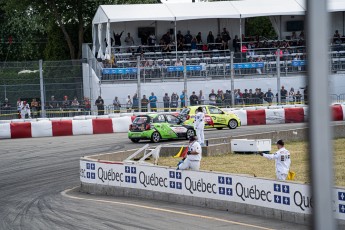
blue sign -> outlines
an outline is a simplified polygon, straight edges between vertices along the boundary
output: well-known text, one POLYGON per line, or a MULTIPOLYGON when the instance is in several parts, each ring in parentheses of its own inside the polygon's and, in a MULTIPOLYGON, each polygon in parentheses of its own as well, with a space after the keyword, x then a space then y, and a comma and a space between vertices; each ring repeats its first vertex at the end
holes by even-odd
POLYGON ((175 178, 175 172, 174 171, 170 171, 169 176, 171 178, 175 178))
POLYGON ((338 192, 338 199, 341 201, 345 201, 345 192, 338 192))
POLYGON ((136 177, 131 177, 131 181, 132 183, 136 183, 136 177))
POLYGON ((228 185, 232 185, 232 178, 230 177, 226 177, 226 184, 228 185))
POLYGON ((283 197, 283 204, 286 205, 290 205, 290 198, 288 197, 283 197))
POLYGON ((279 184, 274 184, 274 191, 277 192, 281 192, 281 185, 279 184))
POLYGON ((345 205, 339 204, 339 211, 340 213, 344 213, 345 215, 345 205))
POLYGON ((220 176, 218 176, 218 183, 221 184, 225 184, 225 180, 224 177, 220 176))
POLYGON ((226 188, 226 195, 231 196, 232 196, 232 189, 230 188, 226 188))
POLYGON ((282 192, 285 193, 289 193, 290 191, 289 186, 287 185, 282 185, 282 192))
POLYGON ((305 66, 306 65, 306 61, 304 60, 293 60, 292 62, 292 66, 296 67, 305 66))
POLYGON ((130 176, 125 176, 125 182, 130 183, 131 179, 130 176))
POLYGON ((275 195, 274 196, 274 202, 277 203, 281 204, 281 196, 275 195))
POLYGON ((103 74, 126 74, 137 73, 137 68, 104 68, 102 71, 103 74))
POLYGON ((224 195, 225 195, 226 191, 224 187, 219 187, 219 194, 224 195))
MULTIPOLYGON (((233 64, 233 68, 236 69, 250 69, 263 68, 264 66, 264 62, 249 62, 247 63, 237 63, 233 64)), ((227 66, 227 69, 230 69, 230 66, 227 66)))
MULTIPOLYGON (((167 66, 167 72, 182 72, 184 67, 182 66, 167 66)), ((202 70, 202 66, 200 65, 188 65, 190 66, 186 66, 186 71, 200 71, 202 70)))
POLYGON ((136 174, 136 167, 131 167, 131 172, 132 174, 136 174))
POLYGON ((126 173, 130 173, 130 171, 131 171, 129 166, 125 166, 125 171, 126 173))
POLYGON ((176 182, 172 181, 170 183, 170 188, 175 188, 175 183, 176 182))
POLYGON ((182 189, 182 183, 180 182, 176 182, 176 189, 182 189))
POLYGON ((176 179, 182 179, 181 172, 176 172, 176 179))

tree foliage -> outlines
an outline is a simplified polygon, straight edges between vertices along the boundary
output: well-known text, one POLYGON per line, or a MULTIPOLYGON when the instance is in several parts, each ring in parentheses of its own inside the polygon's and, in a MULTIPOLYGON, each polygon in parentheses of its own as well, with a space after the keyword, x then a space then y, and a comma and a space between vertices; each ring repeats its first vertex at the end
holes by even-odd
POLYGON ((12 0, 10 1, 4 1, 0 3, 0 15, 3 15, 3 20, 0 19, 0 26, 6 29, 2 36, 5 40, 1 43, 0 52, 1 60, 5 60, 7 55, 7 60, 31 60, 44 57, 47 60, 54 60, 62 58, 67 59, 81 59, 82 43, 87 42, 91 42, 91 40, 85 40, 85 38, 91 38, 92 19, 99 5, 106 4, 124 4, 147 3, 156 3, 156 0, 61 0, 12 0), (11 35, 15 41, 22 37, 24 41, 19 45, 9 44, 8 39, 11 35), (8 56, 6 51, 10 47, 8 56))
POLYGON ((246 19, 245 29, 246 33, 246 36, 257 36, 255 35, 263 36, 267 38, 274 38, 277 36, 275 31, 270 21, 269 17, 256 17, 254 18, 250 18, 246 19))

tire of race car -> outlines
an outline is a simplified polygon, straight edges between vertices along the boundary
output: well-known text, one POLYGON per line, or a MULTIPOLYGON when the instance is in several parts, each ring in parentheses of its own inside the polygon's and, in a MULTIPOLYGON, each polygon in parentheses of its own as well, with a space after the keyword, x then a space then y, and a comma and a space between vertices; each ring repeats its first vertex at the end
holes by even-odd
POLYGON ((191 135, 195 136, 195 133, 193 129, 188 129, 186 133, 186 138, 188 141, 191 135))
POLYGON ((215 129, 219 130, 222 130, 224 128, 221 127, 219 127, 215 129))
POLYGON ((141 139, 129 139, 134 143, 138 143, 140 140, 141 139))
POLYGON ((231 119, 228 124, 229 129, 236 129, 238 127, 238 123, 235 119, 231 119))
POLYGON ((160 135, 156 130, 153 134, 152 132, 151 141, 154 143, 158 143, 161 139, 160 135))

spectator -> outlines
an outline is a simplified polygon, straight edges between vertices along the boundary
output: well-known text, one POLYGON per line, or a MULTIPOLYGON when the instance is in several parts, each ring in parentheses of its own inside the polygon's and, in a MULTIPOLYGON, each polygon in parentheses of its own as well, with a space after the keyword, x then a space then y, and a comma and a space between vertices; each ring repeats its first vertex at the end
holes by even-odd
POLYGON ((301 99, 302 95, 301 95, 300 91, 297 91, 296 96, 295 94, 296 102, 297 104, 301 104, 301 99))
POLYGON ((199 32, 196 37, 197 43, 197 44, 201 44, 202 43, 202 39, 201 32, 199 32))
POLYGON ((170 32, 168 31, 167 33, 162 36, 162 40, 166 43, 164 44, 170 44, 171 42, 170 32))
POLYGON ((258 90, 259 100, 259 104, 263 105, 264 104, 263 99, 264 101, 264 94, 261 89, 260 87, 258 90))
POLYGON ((147 110, 149 102, 149 101, 146 97, 146 95, 143 95, 143 98, 141 100, 141 106, 142 112, 148 112, 148 108, 147 110))
POLYGON ((168 93, 165 93, 164 98, 163 96, 164 111, 164 112, 168 112, 169 111, 170 101, 170 96, 169 98, 168 93))
POLYGON ((194 37, 191 42, 191 50, 197 50, 197 39, 194 37))
POLYGON ((336 40, 337 39, 341 37, 338 31, 339 30, 336 30, 333 36, 336 40))
POLYGON ((224 104, 227 108, 228 107, 231 105, 231 91, 230 90, 226 90, 225 94, 224 95, 224 104))
POLYGON ((184 36, 184 40, 185 44, 191 44, 192 39, 193 39, 192 35, 191 35, 189 30, 188 30, 186 35, 184 36))
POLYGON ((21 116, 21 112, 23 105, 23 101, 22 103, 21 98, 18 98, 16 105, 17 107, 18 117, 20 120, 21 116))
POLYGON ((198 97, 195 93, 195 91, 193 91, 191 96, 190 97, 190 105, 193 106, 197 105, 198 103, 198 97))
POLYGON ((289 102, 290 104, 294 104, 295 100, 295 95, 294 88, 291 88, 289 92, 289 102))
POLYGON ((184 51, 184 45, 183 40, 178 40, 178 45, 177 50, 180 51, 184 51))
POLYGON ((269 88, 267 92, 265 94, 264 98, 267 103, 268 101, 269 106, 273 105, 272 104, 273 98, 274 96, 272 92, 271 93, 271 88, 269 88))
POLYGON ((137 93, 135 93, 133 97, 133 106, 134 112, 138 112, 139 110, 138 111, 139 105, 139 101, 137 93))
POLYGON ((303 95, 304 99, 304 104, 308 105, 308 87, 307 85, 304 89, 303 95))
POLYGON ((90 115, 91 109, 91 103, 89 98, 88 97, 84 97, 83 106, 85 110, 86 114, 86 115, 90 115))
POLYGON ((217 94, 216 101, 217 106, 223 106, 224 97, 223 92, 223 91, 219 89, 217 94))
POLYGON ((221 49, 222 39, 220 34, 218 34, 216 39, 215 40, 216 45, 217 49, 221 49))
POLYGON ((198 104, 200 105, 204 105, 205 99, 204 95, 203 94, 202 90, 200 90, 198 98, 198 104))
POLYGON ((288 95, 286 88, 285 90, 284 86, 282 86, 280 91, 281 95, 281 104, 286 104, 286 103, 287 93, 288 95))
POLYGON ((214 44, 215 43, 215 39, 212 33, 212 31, 209 31, 209 33, 207 37, 207 44, 208 44, 210 48, 211 50, 211 48, 214 44))
MULTIPOLYGON (((148 42, 149 46, 155 46, 156 44, 156 37, 153 32, 152 34, 151 32, 151 34, 148 39, 148 42)), ((154 47, 150 47, 150 51, 153 52, 154 51, 154 47)))
POLYGON ((74 97, 73 101, 71 102, 71 106, 74 107, 78 108, 80 104, 79 103, 77 97, 74 97))
POLYGON ((245 89, 244 93, 243 94, 243 101, 245 105, 251 104, 250 103, 250 99, 248 91, 248 89, 245 89))
POLYGON ((116 96, 113 101, 113 105, 114 113, 120 113, 121 104, 117 96, 116 96))
POLYGON ((135 45, 134 44, 134 40, 133 37, 131 37, 130 33, 128 33, 126 38, 125 39, 125 44, 127 47, 127 52, 131 53, 132 51, 131 46, 135 45))
POLYGON ((98 111, 98 115, 104 115, 104 101, 100 95, 96 101, 95 100, 95 104, 97 107, 98 111))
POLYGON ((175 61, 175 66, 183 66, 183 64, 181 60, 179 59, 181 58, 177 58, 176 63, 175 61))
POLYGON ((56 100, 54 96, 51 96, 51 101, 50 101, 48 106, 50 109, 54 109, 59 108, 59 104, 56 100))
POLYGON ((293 31, 291 36, 291 40, 296 40, 297 38, 296 32, 294 31, 293 31))
POLYGON ((226 28, 223 28, 223 32, 221 34, 222 39, 227 45, 228 43, 228 41, 232 39, 231 38, 228 31, 227 32, 226 28))
POLYGON ((37 118, 38 116, 39 105, 37 101, 36 102, 36 98, 33 98, 31 102, 31 110, 32 116, 33 118, 37 118))
POLYGON ((253 104, 253 96, 252 89, 249 89, 248 96, 248 100, 249 104, 253 104))
POLYGON ((141 45, 147 45, 148 41, 148 37, 146 33, 144 31, 141 35, 141 45))
POLYGON ((5 98, 5 99, 2 105, 2 110, 10 110, 11 109, 11 105, 8 99, 9 98, 5 98))
POLYGON ((25 119, 26 118, 26 114, 27 114, 29 119, 31 119, 31 112, 29 104, 25 101, 23 101, 21 109, 21 119, 25 119))
POLYGON ((62 107, 64 108, 68 108, 70 105, 70 101, 68 100, 68 96, 65 95, 64 97, 64 101, 62 103, 62 107))
POLYGON ((126 104, 126 108, 128 113, 132 112, 131 111, 132 106, 133 104, 130 96, 129 93, 127 99, 126 104))
POLYGON ((154 94, 153 92, 152 92, 150 97, 149 97, 151 112, 157 112, 157 98, 154 94))
POLYGON ((170 110, 172 111, 176 111, 177 106, 178 108, 178 102, 179 98, 177 94, 178 93, 173 93, 171 96, 171 105, 170 107, 175 109, 170 110))
POLYGON ((186 103, 186 100, 185 91, 182 91, 182 94, 180 96, 181 104, 181 108, 185 107, 186 103))
POLYGON ((182 31, 178 31, 178 32, 176 36, 177 36, 177 41, 183 41, 184 37, 181 32, 182 31))
POLYGON ((120 34, 116 33, 116 35, 113 31, 113 34, 115 42, 115 46, 121 46, 121 37, 124 31, 123 30, 120 34))
POLYGON ((208 45, 204 43, 202 46, 202 51, 208 51, 209 49, 208 45))
POLYGON ((243 95, 240 90, 239 88, 236 92, 235 90, 235 97, 236 99, 235 104, 242 104, 242 101, 243 95))
POLYGON ((164 41, 163 45, 162 52, 171 52, 171 47, 169 43, 165 43, 164 41))
POLYGON ((234 52, 236 53, 240 51, 240 39, 239 41, 238 36, 237 34, 233 40, 233 44, 234 52))
POLYGON ((216 105, 216 103, 217 95, 214 93, 214 89, 212 89, 210 94, 209 95, 209 104, 212 105, 216 105))

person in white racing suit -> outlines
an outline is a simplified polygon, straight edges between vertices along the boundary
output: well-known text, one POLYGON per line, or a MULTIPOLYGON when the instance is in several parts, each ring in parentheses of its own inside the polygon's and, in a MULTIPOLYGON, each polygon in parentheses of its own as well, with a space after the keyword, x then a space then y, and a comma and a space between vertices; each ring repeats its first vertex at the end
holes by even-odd
POLYGON ((287 177, 290 169, 291 161, 290 156, 290 152, 284 147, 284 143, 283 140, 278 140, 276 144, 277 144, 278 151, 277 152, 273 154, 270 154, 258 153, 262 156, 270 160, 274 159, 275 160, 276 172, 276 176, 277 180, 286 180, 287 177))
POLYGON ((25 101, 24 101, 21 108, 21 119, 25 119, 26 118, 26 114, 28 114, 29 119, 31 119, 31 112, 29 104, 25 101))
POLYGON ((195 170, 199 170, 200 168, 200 162, 202 158, 202 149, 200 145, 197 141, 193 135, 189 140, 189 145, 188 149, 187 156, 186 158, 179 162, 178 167, 177 169, 184 170, 188 169, 195 170))
POLYGON ((196 111, 197 112, 195 116, 194 123, 194 129, 195 129, 199 144, 202 146, 205 146, 204 139, 205 139, 204 136, 205 118, 205 114, 202 107, 198 107, 196 111))

